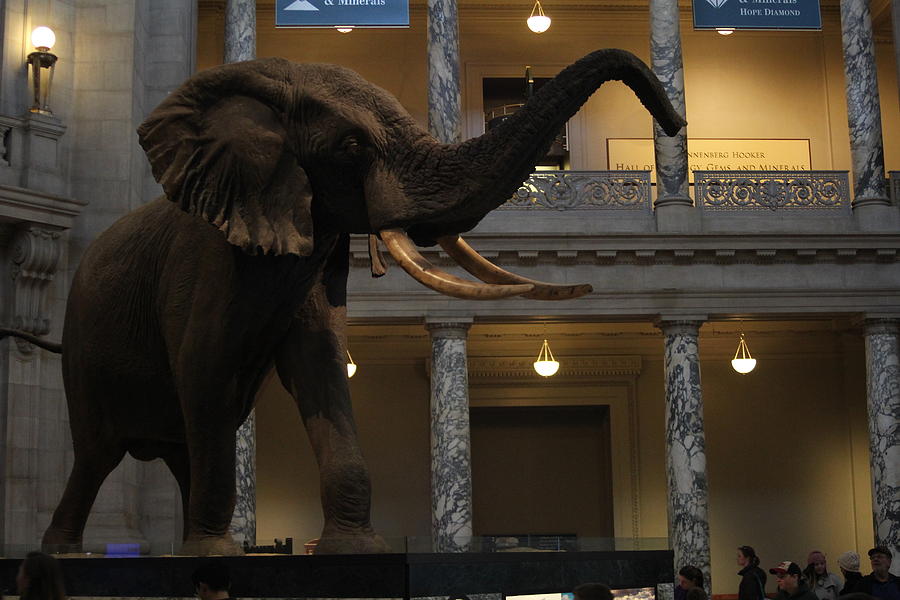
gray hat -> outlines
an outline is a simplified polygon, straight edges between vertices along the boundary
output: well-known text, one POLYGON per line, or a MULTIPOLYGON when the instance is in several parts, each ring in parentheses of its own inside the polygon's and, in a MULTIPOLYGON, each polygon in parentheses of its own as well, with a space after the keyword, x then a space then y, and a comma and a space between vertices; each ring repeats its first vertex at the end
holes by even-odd
POLYGON ((860 557, 855 551, 848 551, 844 553, 837 559, 838 565, 846 571, 851 572, 860 572, 860 557))

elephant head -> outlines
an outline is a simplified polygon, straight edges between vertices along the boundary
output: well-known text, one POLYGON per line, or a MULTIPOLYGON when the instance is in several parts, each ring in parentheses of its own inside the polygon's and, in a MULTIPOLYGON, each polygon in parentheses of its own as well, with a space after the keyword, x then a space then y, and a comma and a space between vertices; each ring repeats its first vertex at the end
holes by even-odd
POLYGON ((543 299, 574 297, 590 291, 590 286, 552 286, 510 274, 479 256, 458 237, 513 194, 546 152, 559 129, 605 80, 621 80, 627 84, 670 136, 686 124, 673 108, 657 78, 636 56, 621 50, 599 50, 577 61, 540 89, 513 117, 481 136, 458 144, 442 145, 423 130, 389 93, 367 82, 349 69, 331 65, 296 64, 282 59, 264 59, 226 65, 201 72, 168 97, 139 128, 140 141, 169 199, 220 229, 230 242, 249 253, 309 255, 314 247, 314 227, 343 232, 378 234, 404 269, 426 285, 450 295, 468 298, 494 298, 518 294, 543 299), (435 269, 414 248, 439 242, 454 259, 486 284, 467 281, 435 269))

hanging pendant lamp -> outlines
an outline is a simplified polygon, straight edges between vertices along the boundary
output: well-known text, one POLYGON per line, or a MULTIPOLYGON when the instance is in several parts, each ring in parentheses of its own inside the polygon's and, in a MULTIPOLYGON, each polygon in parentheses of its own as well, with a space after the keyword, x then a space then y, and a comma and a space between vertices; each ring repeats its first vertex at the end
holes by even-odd
POLYGON ((556 361, 549 346, 547 339, 544 339, 540 352, 533 366, 536 372, 543 377, 550 377, 557 373, 560 363, 556 361))
POLYGON ((731 362, 733 369, 740 374, 746 374, 754 370, 757 363, 756 359, 752 358, 747 343, 746 343, 743 331, 741 331, 739 345, 731 362))

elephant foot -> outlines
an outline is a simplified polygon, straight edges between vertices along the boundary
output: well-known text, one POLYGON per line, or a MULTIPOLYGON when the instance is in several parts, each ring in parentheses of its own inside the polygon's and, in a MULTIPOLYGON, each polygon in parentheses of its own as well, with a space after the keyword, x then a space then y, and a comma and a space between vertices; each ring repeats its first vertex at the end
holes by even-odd
POLYGON ((78 554, 82 553, 82 541, 81 536, 72 534, 62 529, 48 528, 44 534, 41 544, 41 551, 47 554, 78 554))
POLYGON ((179 555, 196 556, 235 556, 244 554, 242 547, 234 541, 230 535, 227 534, 223 536, 191 536, 183 543, 179 555))
POLYGON ((327 529, 323 532, 314 552, 316 554, 371 554, 390 553, 392 550, 382 537, 374 532, 370 527, 357 531, 351 531, 341 530, 331 531, 327 529))

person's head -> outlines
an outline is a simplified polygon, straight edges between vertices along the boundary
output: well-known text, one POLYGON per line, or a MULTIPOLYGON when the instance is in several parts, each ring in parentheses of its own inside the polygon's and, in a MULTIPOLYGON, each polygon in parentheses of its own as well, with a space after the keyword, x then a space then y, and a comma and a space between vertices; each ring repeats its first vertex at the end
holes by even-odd
POLYGON ((845 575, 848 573, 859 573, 860 569, 860 557, 855 551, 847 551, 840 556, 837 560, 839 566, 841 570, 845 575))
POLYGON ((886 576, 891 566, 892 560, 892 554, 890 550, 883 546, 879 546, 873 548, 868 551, 868 555, 870 559, 873 573, 880 576, 886 576))
POLYGON ((704 581, 704 577, 702 572, 699 568, 689 565, 681 568, 678 573, 678 585, 684 589, 689 590, 694 587, 703 587, 704 581))
POLYGON ((216 598, 226 597, 231 583, 228 568, 220 561, 212 561, 202 565, 193 572, 192 577, 192 581, 198 596, 203 600, 212 600, 216 598))
POLYGON ((826 561, 826 557, 824 553, 818 550, 813 550, 808 555, 807 560, 807 564, 810 569, 810 573, 815 575, 817 577, 822 577, 827 575, 826 561))
POLYGON ((738 548, 737 561, 738 565, 742 567, 751 566, 755 567, 758 566, 760 561, 754 549, 749 546, 742 546, 738 548))
POLYGON ((612 593, 610 589, 607 585, 600 583, 586 583, 578 586, 573 590, 574 596, 576 600, 612 600, 612 593))
POLYGON ((770 573, 776 576, 778 588, 787 592, 792 593, 798 589, 802 575, 801 569, 796 563, 789 561, 784 561, 778 565, 769 569, 770 573))
POLYGON ((702 587, 693 587, 688 590, 686 596, 686 600, 708 600, 708 597, 705 591, 702 587))
POLYGON ((20 566, 16 579, 16 583, 21 600, 64 600, 65 594, 62 572, 58 562, 52 556, 39 552, 29 552, 20 566))

